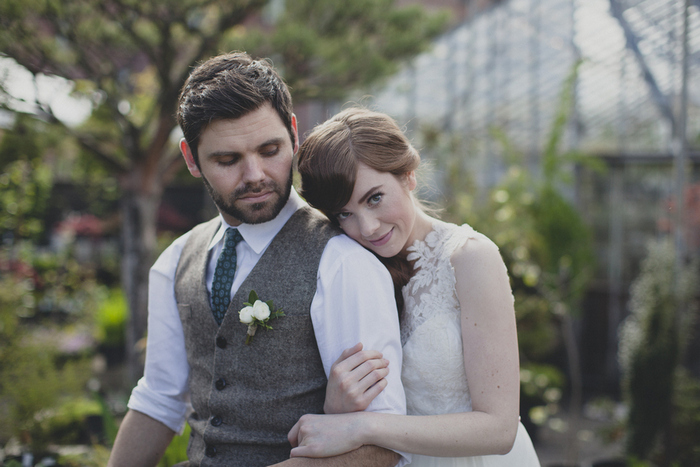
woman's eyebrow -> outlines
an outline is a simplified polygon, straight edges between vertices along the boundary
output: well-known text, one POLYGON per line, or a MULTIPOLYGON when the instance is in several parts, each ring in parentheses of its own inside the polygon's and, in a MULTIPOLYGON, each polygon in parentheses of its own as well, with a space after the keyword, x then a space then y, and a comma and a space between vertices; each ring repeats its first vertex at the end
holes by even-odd
POLYGON ((381 184, 380 184, 369 189, 364 195, 364 196, 359 199, 359 203, 364 203, 365 200, 374 192, 382 186, 381 184))

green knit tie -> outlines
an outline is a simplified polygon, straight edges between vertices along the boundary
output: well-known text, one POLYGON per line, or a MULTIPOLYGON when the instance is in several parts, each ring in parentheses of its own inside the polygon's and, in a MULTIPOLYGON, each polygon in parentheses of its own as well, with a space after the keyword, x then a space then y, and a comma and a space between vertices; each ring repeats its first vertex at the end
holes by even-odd
POLYGON ((238 230, 233 228, 227 228, 224 239, 224 246, 218 259, 214 274, 211 296, 212 302, 212 309, 215 320, 219 325, 222 323, 230 302, 230 294, 236 270, 237 261, 236 246, 243 238, 238 230))

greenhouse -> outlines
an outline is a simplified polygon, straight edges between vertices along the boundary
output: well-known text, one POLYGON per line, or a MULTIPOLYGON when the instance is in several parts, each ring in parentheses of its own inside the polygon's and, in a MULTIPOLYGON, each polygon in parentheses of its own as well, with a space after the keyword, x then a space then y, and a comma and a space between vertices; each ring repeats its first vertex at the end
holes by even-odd
POLYGON ((636 275, 648 241, 673 229, 675 216, 672 208, 678 193, 685 192, 683 246, 695 256, 700 246, 698 198, 698 164, 700 160, 700 2, 675 0, 510 0, 470 13, 467 1, 467 19, 439 39, 431 50, 418 57, 372 96, 371 105, 396 117, 419 142, 428 128, 452 135, 457 141, 465 171, 483 188, 496 184, 505 171, 504 148, 493 135, 497 130, 535 171, 549 142, 557 114, 564 108, 567 119, 558 150, 562 153, 573 151, 602 160, 607 169, 602 173, 577 166, 574 170, 576 183, 564 188, 594 229, 597 261, 597 270, 581 332, 587 344, 599 349, 589 356, 587 381, 594 385, 614 384, 617 376, 615 354, 618 325, 624 317, 629 285, 636 275))

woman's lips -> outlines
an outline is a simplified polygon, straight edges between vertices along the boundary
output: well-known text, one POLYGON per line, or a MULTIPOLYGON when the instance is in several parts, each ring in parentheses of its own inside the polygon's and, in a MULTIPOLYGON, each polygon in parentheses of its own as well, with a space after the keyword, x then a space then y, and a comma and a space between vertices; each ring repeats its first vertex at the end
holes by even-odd
POLYGON ((393 227, 388 233, 381 237, 375 240, 371 240, 369 241, 373 246, 378 247, 383 245, 387 243, 391 238, 393 231, 393 227))

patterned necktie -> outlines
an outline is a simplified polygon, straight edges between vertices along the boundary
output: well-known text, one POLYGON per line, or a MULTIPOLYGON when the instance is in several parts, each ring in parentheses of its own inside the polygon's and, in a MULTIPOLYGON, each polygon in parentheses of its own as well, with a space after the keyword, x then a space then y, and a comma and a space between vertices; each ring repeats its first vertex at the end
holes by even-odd
POLYGON ((236 245, 243 239, 238 229, 228 228, 225 233, 223 248, 217 262, 214 274, 211 297, 212 297, 212 309, 215 320, 219 325, 222 323, 230 302, 230 294, 233 281, 236 270, 237 259, 236 250, 236 245))

